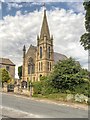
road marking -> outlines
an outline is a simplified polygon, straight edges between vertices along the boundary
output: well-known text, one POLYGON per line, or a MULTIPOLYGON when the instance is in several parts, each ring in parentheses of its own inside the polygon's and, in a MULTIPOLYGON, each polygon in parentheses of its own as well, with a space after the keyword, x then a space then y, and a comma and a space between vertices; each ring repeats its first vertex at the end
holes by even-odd
MULTIPOLYGON (((32 113, 30 113, 23 111, 12 108, 5 106, 1 106, 0 104, 0 109, 3 109, 8 110, 12 112, 23 114, 25 115, 25 118, 45 118, 43 116, 34 114, 32 113)), ((22 118, 22 117, 23 116, 19 117, 22 118)), ((10 117, 9 115, 8 117, 10 117)), ((3 116, 3 113, 2 114, 3 116)))

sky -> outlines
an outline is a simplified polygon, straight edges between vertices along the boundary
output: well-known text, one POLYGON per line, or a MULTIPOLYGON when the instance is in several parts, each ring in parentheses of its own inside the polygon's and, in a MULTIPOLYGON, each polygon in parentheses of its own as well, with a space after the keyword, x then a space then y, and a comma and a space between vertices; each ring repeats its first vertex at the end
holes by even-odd
MULTIPOLYGON (((7 0, 0 3, 0 56, 7 58, 10 58, 16 65, 16 70, 15 77, 19 76, 17 75, 18 71, 17 70, 18 66, 22 65, 22 50, 24 45, 26 45, 26 49, 28 50, 28 49, 31 43, 32 44, 36 46, 37 39, 37 35, 40 35, 40 31, 42 23, 44 7, 43 8, 43 3, 42 1, 36 2, 22 2, 19 0, 19 2, 12 2, 7 0)), ((53 0, 49 0, 51 1, 45 3, 46 10, 47 12, 47 16, 50 32, 50 34, 54 36, 54 51, 65 55, 68 57, 72 57, 79 61, 82 67, 84 68, 88 68, 88 52, 84 50, 84 49, 80 44, 80 39, 81 35, 85 33, 85 10, 84 10, 82 1, 78 2, 74 1, 75 2, 67 2, 63 0, 62 2, 53 2, 53 0)))

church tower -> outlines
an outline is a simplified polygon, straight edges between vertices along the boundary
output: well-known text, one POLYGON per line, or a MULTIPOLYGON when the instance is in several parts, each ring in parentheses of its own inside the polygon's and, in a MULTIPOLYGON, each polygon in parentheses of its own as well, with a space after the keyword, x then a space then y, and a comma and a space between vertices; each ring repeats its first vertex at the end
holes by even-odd
POLYGON ((42 25, 41 29, 40 36, 37 36, 37 46, 36 61, 36 73, 38 81, 40 78, 40 76, 46 76, 51 72, 54 61, 54 57, 53 46, 53 36, 50 36, 49 28, 47 20, 46 11, 45 9, 44 12, 44 13, 42 25))

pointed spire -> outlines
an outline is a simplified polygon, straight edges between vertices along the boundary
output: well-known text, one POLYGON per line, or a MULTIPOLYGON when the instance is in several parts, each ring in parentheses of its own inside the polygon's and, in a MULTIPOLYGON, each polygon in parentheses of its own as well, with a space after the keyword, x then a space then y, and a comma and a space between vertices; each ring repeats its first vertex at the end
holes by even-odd
POLYGON ((26 48, 24 44, 23 49, 23 51, 26 51, 26 48))
POLYGON ((23 57, 25 60, 26 49, 25 44, 23 47, 23 57))
POLYGON ((39 35, 37 35, 37 40, 39 40, 39 35))
POLYGON ((49 30, 47 19, 46 13, 46 9, 44 9, 44 14, 43 21, 41 29, 40 38, 41 40, 44 36, 45 34, 49 40, 50 39, 50 35, 49 30))

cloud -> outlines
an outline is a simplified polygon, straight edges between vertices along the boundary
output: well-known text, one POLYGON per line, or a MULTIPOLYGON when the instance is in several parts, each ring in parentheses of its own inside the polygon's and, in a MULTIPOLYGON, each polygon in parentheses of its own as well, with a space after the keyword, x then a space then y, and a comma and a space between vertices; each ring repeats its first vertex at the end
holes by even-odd
POLYGON ((82 4, 78 2, 74 3, 75 2, 67 2, 67 5, 76 12, 80 12, 85 13, 84 7, 83 4, 82 4))
MULTIPOLYGON (((38 2, 83 2, 83 0, 38 0, 38 2)), ((2 0, 0 1, 7 2, 37 2, 37 0, 32 1, 34 0, 2 0)), ((88 3, 88 0, 87 1, 88 3)))
POLYGON ((2 19, 2 4, 0 2, 0 19, 2 19))
POLYGON ((32 2, 31 5, 42 5, 42 2, 32 2))
POLYGON ((81 13, 77 14, 72 11, 67 11, 63 9, 59 10, 60 9, 57 9, 54 11, 50 13, 52 14, 48 13, 48 17, 50 25, 51 31, 54 36, 55 40, 54 38, 54 47, 55 51, 60 52, 68 56, 68 57, 71 56, 75 58, 76 58, 76 60, 80 61, 81 64, 84 68, 85 64, 88 64, 88 52, 84 50, 82 46, 81 47, 79 40, 80 42, 80 39, 81 35, 85 32, 84 21, 85 21, 84 19, 84 15, 81 13), (56 14, 57 12, 57 16, 56 14))
MULTIPOLYGON (((27 50, 31 43, 32 44, 36 45, 36 37, 40 32, 41 25, 42 23, 43 13, 42 8, 40 11, 36 11, 29 13, 25 13, 27 14, 23 15, 18 11, 15 16, 8 16, 4 17, 4 20, 0 21, 0 41, 2 40, 3 46, 0 42, 0 46, 2 46, 2 53, 1 52, 0 55, 2 54, 2 56, 5 57, 11 58, 11 59, 17 66, 22 64, 22 48, 25 43, 27 50)), ((87 53, 80 44, 79 39, 80 41, 80 36, 85 32, 84 23, 84 15, 81 13, 76 14, 71 10, 67 11, 64 9, 55 9, 52 11, 47 11, 47 15, 50 31, 50 33, 54 35, 54 47, 55 51, 64 54, 69 57, 70 56, 71 56, 77 59, 76 60, 80 61, 81 65, 84 67, 88 66, 87 65, 87 61, 88 57, 87 53)))
POLYGON ((2 8, 1 2, 0 5, 0 12, 2 8))
POLYGON ((12 3, 8 2, 7 4, 8 6, 8 10, 11 10, 11 8, 17 8, 15 9, 19 8, 18 9, 24 6, 21 6, 23 5, 13 2, 14 3, 10 2, 12 3))
POLYGON ((4 0, 0 0, 0 2, 6 2, 4 0))

